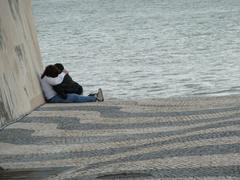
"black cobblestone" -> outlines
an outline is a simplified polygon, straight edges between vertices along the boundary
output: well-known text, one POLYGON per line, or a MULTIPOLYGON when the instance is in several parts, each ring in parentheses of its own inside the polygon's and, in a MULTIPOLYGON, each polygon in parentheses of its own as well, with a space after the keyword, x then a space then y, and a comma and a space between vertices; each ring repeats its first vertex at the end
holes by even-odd
POLYGON ((240 106, 223 108, 210 109, 202 110, 190 111, 162 112, 154 112, 146 113, 142 112, 138 113, 132 112, 125 112, 121 111, 121 108, 116 106, 64 106, 66 107, 62 106, 60 107, 42 107, 36 110, 39 111, 78 111, 76 110, 83 111, 96 111, 100 113, 104 117, 112 118, 123 117, 168 117, 185 116, 194 115, 209 114, 220 113, 220 112, 239 111, 240 113, 240 106))
POLYGON ((177 149, 173 149, 163 150, 151 152, 143 153, 136 155, 131 155, 127 157, 112 160, 108 161, 91 164, 90 164, 85 168, 79 170, 85 170, 89 168, 95 168, 118 163, 134 162, 139 161, 150 160, 160 158, 180 157, 193 156, 213 155, 222 154, 239 153, 240 151, 240 144, 238 143, 236 144, 232 144, 216 145, 200 146, 191 148, 177 149))
POLYGON ((59 126, 57 126, 58 129, 73 130, 93 130, 114 129, 127 129, 132 128, 130 129, 138 128, 142 128, 170 126, 180 126, 193 125, 203 123, 215 122, 229 119, 229 121, 233 119, 234 118, 239 118, 240 120, 240 115, 238 114, 233 114, 228 116, 216 118, 196 119, 187 121, 181 120, 177 121, 161 122, 162 121, 156 122, 135 123, 127 124, 118 124, 117 122, 113 124, 97 123, 81 123, 81 119, 69 117, 70 118, 62 117, 27 117, 25 118, 20 122, 25 123, 55 123, 59 126))
POLYGON ((116 148, 108 148, 101 150, 96 150, 77 152, 52 153, 45 154, 47 153, 39 154, 38 155, 36 151, 36 154, 20 155, 0 155, 0 162, 3 161, 15 162, 20 161, 20 162, 35 161, 43 161, 47 160, 66 159, 75 158, 88 157, 92 157, 110 155, 119 154, 125 152, 129 152, 135 150, 140 150, 144 148, 159 147, 170 144, 177 143, 185 143, 191 141, 197 141, 207 139, 209 139, 227 137, 240 137, 240 131, 231 131, 229 132, 210 133, 206 134, 198 135, 194 135, 178 138, 174 138, 170 140, 167 140, 158 142, 150 143, 146 143, 142 145, 131 146, 127 146, 116 148))

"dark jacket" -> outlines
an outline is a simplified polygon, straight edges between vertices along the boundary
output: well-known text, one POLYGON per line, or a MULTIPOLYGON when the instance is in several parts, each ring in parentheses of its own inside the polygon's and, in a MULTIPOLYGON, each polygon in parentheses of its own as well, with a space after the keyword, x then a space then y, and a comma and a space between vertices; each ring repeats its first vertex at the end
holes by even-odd
POLYGON ((57 93, 59 95, 63 98, 66 99, 67 97, 67 93, 73 93, 77 94, 82 95, 83 91, 83 90, 82 86, 77 83, 78 82, 73 81, 71 77, 67 74, 64 77, 63 81, 60 84, 53 86, 53 88, 57 93))

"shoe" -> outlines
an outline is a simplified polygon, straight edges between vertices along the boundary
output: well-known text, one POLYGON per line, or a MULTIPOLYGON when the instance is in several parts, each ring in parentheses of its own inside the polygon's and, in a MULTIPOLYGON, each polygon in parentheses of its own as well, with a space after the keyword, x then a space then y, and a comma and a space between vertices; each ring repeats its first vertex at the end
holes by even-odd
POLYGON ((104 100, 103 93, 101 88, 99 88, 97 94, 96 92, 96 97, 97 101, 103 102, 104 100))
POLYGON ((96 93, 91 93, 87 96, 96 96, 96 93))

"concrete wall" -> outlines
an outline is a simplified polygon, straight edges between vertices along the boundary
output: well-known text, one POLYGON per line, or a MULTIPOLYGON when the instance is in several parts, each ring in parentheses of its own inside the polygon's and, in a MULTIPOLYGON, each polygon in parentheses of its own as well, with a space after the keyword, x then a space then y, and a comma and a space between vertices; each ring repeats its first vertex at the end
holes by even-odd
POLYGON ((26 114, 44 102, 44 101, 39 83, 38 75, 43 69, 38 42, 37 40, 36 31, 32 15, 32 4, 31 0, 0 0, 0 127, 9 123, 26 114))

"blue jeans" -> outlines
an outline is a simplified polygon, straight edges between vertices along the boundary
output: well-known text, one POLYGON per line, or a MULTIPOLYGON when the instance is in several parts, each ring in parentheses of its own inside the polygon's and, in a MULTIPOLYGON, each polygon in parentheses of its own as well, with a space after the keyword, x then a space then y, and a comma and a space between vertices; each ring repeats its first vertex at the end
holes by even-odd
POLYGON ((50 103, 77 103, 92 102, 96 102, 96 97, 94 96, 84 96, 76 94, 67 94, 67 98, 65 99, 61 98, 59 95, 55 95, 54 97, 47 101, 50 103))

